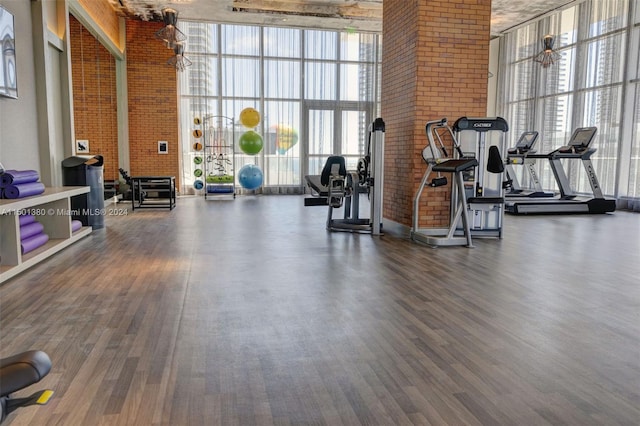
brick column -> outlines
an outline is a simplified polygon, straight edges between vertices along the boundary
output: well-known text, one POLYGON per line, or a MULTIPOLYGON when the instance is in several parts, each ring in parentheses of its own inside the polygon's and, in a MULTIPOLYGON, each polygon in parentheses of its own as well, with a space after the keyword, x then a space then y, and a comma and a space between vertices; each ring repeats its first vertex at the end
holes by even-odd
MULTIPOLYGON (((425 122, 447 117, 451 123, 461 116, 486 116, 491 0, 384 0, 383 7, 382 116, 386 124, 385 147, 384 218, 411 227, 413 211, 413 198, 426 167, 420 153, 426 144, 425 122)), ((430 189, 422 196, 420 226, 441 226, 449 223, 449 186, 430 189)))

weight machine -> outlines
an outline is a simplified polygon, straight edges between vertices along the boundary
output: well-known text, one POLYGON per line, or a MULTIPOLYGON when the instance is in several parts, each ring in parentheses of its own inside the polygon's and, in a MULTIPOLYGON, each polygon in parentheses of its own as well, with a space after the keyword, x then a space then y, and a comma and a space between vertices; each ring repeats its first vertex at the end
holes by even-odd
POLYGON ((347 172, 344 157, 340 156, 330 156, 327 160, 320 175, 312 175, 304 176, 314 198, 305 198, 305 206, 322 205, 328 205, 326 226, 327 230, 368 233, 375 235, 382 235, 382 198, 384 163, 384 145, 385 125, 382 118, 378 118, 369 125, 366 146, 366 155, 358 161, 357 170, 347 172), (360 218, 360 198, 361 194, 367 194, 370 202, 370 218, 360 218), (343 216, 340 220, 333 217, 334 210, 343 208, 343 216))
POLYGON ((456 121, 453 127, 449 126, 446 118, 427 122, 425 128, 428 144, 422 151, 422 158, 428 166, 413 201, 413 223, 411 233, 412 240, 435 246, 446 246, 463 245, 473 247, 472 236, 486 236, 501 237, 504 200, 502 181, 497 187, 491 184, 495 179, 484 173, 485 170, 493 175, 501 175, 505 170, 498 146, 494 145, 486 148, 486 132, 497 130, 501 133, 500 142, 504 143, 503 134, 509 129, 503 118, 469 118, 463 117, 456 121), (421 197, 426 187, 435 187, 447 185, 449 180, 443 174, 451 174, 453 178, 451 193, 449 227, 419 227, 421 197), (473 130, 476 137, 470 149, 460 142, 460 133, 473 130), (447 151, 443 138, 451 138, 453 143, 452 152, 447 151))

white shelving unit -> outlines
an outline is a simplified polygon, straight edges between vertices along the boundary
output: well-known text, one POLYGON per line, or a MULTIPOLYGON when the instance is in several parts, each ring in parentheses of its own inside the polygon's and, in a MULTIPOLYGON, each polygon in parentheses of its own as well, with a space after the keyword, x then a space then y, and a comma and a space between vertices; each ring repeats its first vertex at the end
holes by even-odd
POLYGON ((46 188, 43 194, 35 196, 11 200, 0 200, 0 283, 4 282, 34 265, 42 261, 91 233, 93 229, 89 226, 85 226, 72 233, 70 210, 71 211, 70 197, 90 192, 90 187, 54 187, 46 188), (44 231, 49 237, 49 241, 41 247, 23 255, 21 251, 19 215, 32 213, 44 227, 44 231))

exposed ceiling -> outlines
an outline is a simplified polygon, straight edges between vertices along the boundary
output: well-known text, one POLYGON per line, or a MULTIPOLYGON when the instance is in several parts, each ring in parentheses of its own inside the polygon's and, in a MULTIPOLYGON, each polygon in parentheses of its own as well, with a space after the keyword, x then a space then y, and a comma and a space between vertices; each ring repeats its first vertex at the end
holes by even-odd
MULTIPOLYGON (((284 26, 306 27, 324 29, 349 29, 368 32, 380 32, 382 25, 382 0, 360 0, 356 1, 346 0, 109 0, 117 11, 123 16, 148 21, 162 21, 161 9, 171 7, 178 11, 180 19, 232 23, 258 24, 284 26)), ((491 34, 495 36, 512 27, 572 2, 576 0, 492 0, 492 15, 491 34)))

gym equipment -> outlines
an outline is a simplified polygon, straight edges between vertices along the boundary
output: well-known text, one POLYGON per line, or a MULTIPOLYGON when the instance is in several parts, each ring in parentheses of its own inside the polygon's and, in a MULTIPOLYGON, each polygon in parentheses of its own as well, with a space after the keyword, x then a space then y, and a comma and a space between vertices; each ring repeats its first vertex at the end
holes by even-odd
POLYGON ((370 233, 374 235, 382 235, 382 183, 384 167, 383 159, 384 147, 385 124, 382 118, 378 118, 369 125, 366 147, 366 156, 359 160, 357 170, 347 172, 344 157, 340 156, 329 156, 320 175, 307 175, 305 178, 314 198, 305 198, 305 206, 322 205, 328 205, 326 228, 330 231, 340 231, 370 233), (359 218, 359 203, 361 194, 368 194, 370 202, 370 218, 359 218), (344 215, 342 219, 333 219, 333 210, 343 207, 344 215))
POLYGON ((28 182, 30 183, 25 183, 6 186, 3 189, 4 198, 9 199, 16 199, 41 194, 45 192, 45 185, 40 182, 28 182))
POLYGON ((230 186, 224 185, 207 185, 206 191, 211 194, 229 194, 234 192, 234 188, 230 186))
POLYGON ((253 164, 247 164, 240 169, 238 175, 238 180, 241 186, 245 189, 250 190, 254 190, 258 188, 262 185, 263 179, 263 174, 260 168, 253 164))
POLYGON ((39 173, 34 170, 4 170, 0 178, 0 188, 25 183, 37 182, 39 179, 39 173))
POLYGON ((202 136, 202 131, 199 129, 194 129, 192 133, 195 139, 196 138, 201 138, 202 136))
POLYGON ((528 157, 535 159, 546 159, 550 161, 550 166, 560 191, 559 197, 534 199, 528 198, 510 198, 506 204, 506 211, 515 214, 538 214, 571 213, 603 214, 615 211, 616 205, 615 200, 604 198, 595 170, 591 161, 591 157, 597 150, 591 147, 597 131, 597 127, 584 127, 575 129, 567 144, 547 154, 529 154, 528 157), (580 196, 573 191, 570 181, 565 171, 562 160, 581 160, 592 191, 592 196, 580 196))
POLYGON ((203 148, 203 144, 199 142, 195 142, 193 145, 193 150, 196 151, 201 151, 203 148))
POLYGON ((204 186, 203 182, 200 180, 198 179, 194 181, 193 185, 195 190, 201 190, 204 186))
POLYGON ((259 124, 260 120, 260 115, 258 111, 253 108, 249 107, 242 110, 239 117, 240 123, 244 126, 248 128, 255 128, 259 124))
POLYGON ((535 169, 536 159, 528 155, 537 153, 533 148, 540 134, 536 131, 527 131, 522 133, 515 147, 507 149, 507 157, 505 163, 505 167, 508 181, 509 189, 505 194, 505 197, 530 197, 534 198, 553 197, 554 193, 545 192, 542 187, 535 169), (534 190, 524 190, 520 185, 515 171, 512 166, 516 164, 521 164, 525 166, 530 178, 530 183, 534 190))
POLYGON ((203 124, 206 130, 204 133, 204 148, 206 161, 204 165, 204 174, 207 187, 204 193, 205 200, 210 200, 228 198, 225 196, 232 196, 234 200, 236 196, 235 175, 235 144, 236 146, 235 120, 233 117, 229 117, 217 115, 209 115, 204 117, 203 124), (210 188, 210 184, 216 184, 215 188, 210 188))
POLYGON ((259 153, 263 147, 263 138, 256 131, 250 130, 241 135, 239 139, 239 146, 242 151, 246 154, 251 155, 255 155, 259 153))
POLYGON ((509 185, 503 180, 504 164, 501 153, 505 151, 505 137, 509 128, 507 123, 502 117, 491 117, 477 118, 461 117, 453 124, 453 130, 462 150, 469 156, 476 156, 479 166, 472 175, 465 176, 465 184, 468 194, 471 233, 475 237, 495 237, 502 238, 502 225, 504 217, 504 189, 509 185))
POLYGON ((14 398, 11 394, 26 388, 38 382, 50 372, 51 366, 51 361, 49 357, 45 352, 39 351, 29 351, 5 358, 0 359, 0 424, 4 421, 10 413, 21 407, 33 405, 43 405, 47 403, 53 394, 52 390, 42 390, 35 393, 28 397, 22 398, 14 398))
POLYGON ((202 169, 195 169, 194 172, 194 176, 197 177, 201 177, 203 173, 202 169))
POLYGON ((197 166, 198 165, 202 164, 203 160, 204 159, 200 156, 195 156, 194 158, 194 162, 197 166))
POLYGON ((411 231, 412 240, 434 246, 450 246, 465 245, 473 248, 472 235, 474 230, 479 230, 478 236, 501 236, 501 215, 497 227, 491 227, 481 214, 485 212, 501 214, 504 200, 501 186, 496 195, 486 187, 484 169, 493 174, 503 174, 504 167, 498 146, 491 145, 486 156, 484 150, 486 133, 494 129, 503 133, 508 129, 507 123, 501 118, 487 118, 469 119, 464 117, 456 121, 453 128, 449 126, 446 118, 427 122, 425 128, 428 143, 422 151, 422 157, 427 167, 413 201, 413 223, 411 231), (451 187, 450 208, 449 227, 419 227, 421 197, 425 188, 443 186, 449 183, 444 173, 453 175, 454 182, 451 187), (463 150, 456 133, 473 129, 478 137, 476 150, 470 153, 463 150), (451 153, 447 150, 443 138, 451 139, 453 146, 451 153), (473 221, 479 216, 480 220, 473 221))

